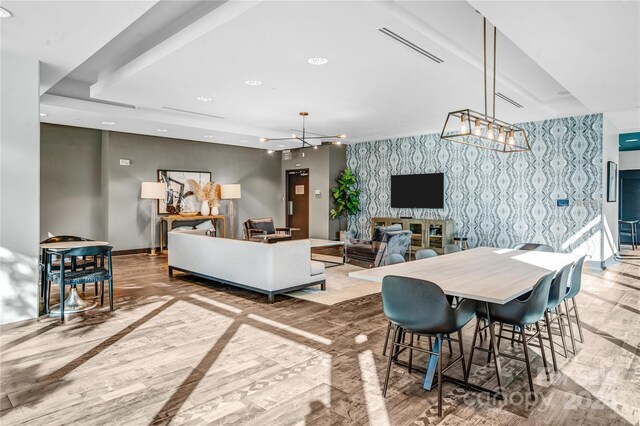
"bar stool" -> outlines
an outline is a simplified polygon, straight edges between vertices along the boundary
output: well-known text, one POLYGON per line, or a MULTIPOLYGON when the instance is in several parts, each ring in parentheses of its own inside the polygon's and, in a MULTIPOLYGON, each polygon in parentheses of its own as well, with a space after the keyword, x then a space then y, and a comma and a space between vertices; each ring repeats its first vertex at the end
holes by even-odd
POLYGON ((632 250, 636 249, 638 245, 638 239, 637 228, 638 220, 619 220, 619 233, 622 234, 629 235, 631 238, 631 242, 632 250), (628 230, 624 228, 628 226, 628 230))
MULTIPOLYGON (((443 373, 458 361, 462 362, 463 374, 466 384, 468 371, 466 369, 461 330, 475 315, 475 301, 467 299, 461 301, 454 309, 449 303, 442 289, 434 283, 428 281, 396 276, 385 276, 382 283, 382 300, 384 313, 393 325, 394 331, 391 349, 389 354, 382 397, 386 397, 392 362, 397 359, 401 348, 409 349, 409 368, 411 368, 413 350, 426 353, 432 356, 437 356, 438 404, 438 416, 442 418, 442 389, 443 373), (458 336, 456 340, 459 345, 460 355, 447 366, 443 368, 442 357, 442 342, 448 334, 457 332, 458 336), (431 337, 435 335, 438 345, 438 351, 428 350, 414 345, 413 338, 414 334, 431 337), (411 339, 409 344, 405 344, 402 338, 405 332, 411 333, 411 339)), ((455 339, 446 339, 450 341, 455 339)))
POLYGON ((468 245, 468 238, 466 237, 454 237, 454 243, 459 246, 463 250, 468 250, 469 246, 468 245))
MULTIPOLYGON (((501 356, 525 362, 532 399, 535 399, 528 347, 528 342, 537 337, 541 349, 541 353, 547 379, 550 379, 539 322, 547 307, 550 287, 554 274, 553 272, 541 277, 525 300, 515 299, 505 304, 489 304, 489 309, 491 324, 482 327, 491 327, 491 331, 496 322, 509 325, 519 329, 519 339, 523 345, 524 358, 517 357, 509 354, 500 353, 498 344, 496 344, 496 356, 501 356), (528 325, 535 325, 535 334, 528 336, 525 330, 528 325)), ((473 338, 465 380, 468 380, 475 350, 485 351, 491 354, 493 348, 487 349, 476 346, 476 338, 481 332, 481 324, 487 319, 485 303, 478 303, 476 308, 478 317, 473 338)), ((498 372, 497 382, 500 389, 501 379, 498 372)))

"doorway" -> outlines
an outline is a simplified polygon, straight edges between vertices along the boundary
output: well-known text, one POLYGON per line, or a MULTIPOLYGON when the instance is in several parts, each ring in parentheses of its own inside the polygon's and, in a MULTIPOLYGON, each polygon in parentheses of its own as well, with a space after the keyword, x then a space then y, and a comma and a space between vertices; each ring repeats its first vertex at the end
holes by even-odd
POLYGON ((302 169, 300 170, 291 170, 287 171, 287 194, 286 207, 287 227, 292 228, 292 239, 304 239, 309 238, 309 196, 308 192, 309 184, 309 169, 302 169))
MULTIPOLYGON (((619 219, 626 221, 640 220, 640 170, 623 170, 619 172, 619 219)), ((621 244, 631 244, 631 236, 627 226, 624 231, 620 233, 619 240, 621 244)))

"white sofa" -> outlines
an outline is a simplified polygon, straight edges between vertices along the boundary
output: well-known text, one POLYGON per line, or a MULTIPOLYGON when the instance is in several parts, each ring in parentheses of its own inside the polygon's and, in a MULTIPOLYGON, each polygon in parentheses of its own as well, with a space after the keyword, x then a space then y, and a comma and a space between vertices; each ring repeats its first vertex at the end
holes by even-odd
POLYGON ((311 260, 310 244, 309 240, 283 241, 273 244, 205 236, 202 230, 170 232, 168 236, 168 254, 169 276, 176 270, 263 293, 268 295, 269 302, 273 302, 275 294, 283 293, 311 286, 320 285, 322 290, 326 290, 325 277, 325 267, 323 263, 311 260))

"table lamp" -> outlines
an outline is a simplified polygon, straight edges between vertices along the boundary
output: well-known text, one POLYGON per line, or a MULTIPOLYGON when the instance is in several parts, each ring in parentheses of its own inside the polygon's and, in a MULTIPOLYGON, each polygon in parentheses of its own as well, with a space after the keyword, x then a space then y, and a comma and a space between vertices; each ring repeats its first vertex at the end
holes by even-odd
POLYGON ((230 200, 230 204, 229 211, 231 227, 231 238, 234 239, 234 231, 235 227, 234 222, 234 204, 233 200, 241 198, 241 184, 228 184, 226 185, 221 185, 221 199, 230 200))
POLYGON ((160 200, 165 199, 167 189, 165 183, 159 182, 142 182, 141 193, 141 198, 151 200, 151 227, 150 256, 155 256, 159 253, 157 253, 155 244, 156 234, 157 210, 155 200, 160 200))

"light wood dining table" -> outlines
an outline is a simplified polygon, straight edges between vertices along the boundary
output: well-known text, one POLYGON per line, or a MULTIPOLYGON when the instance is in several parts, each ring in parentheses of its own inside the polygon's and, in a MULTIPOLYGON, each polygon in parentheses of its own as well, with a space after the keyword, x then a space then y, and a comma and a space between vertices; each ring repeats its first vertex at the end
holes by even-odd
MULTIPOLYGON (((480 247, 451 254, 349 273, 349 277, 377 282, 382 282, 385 276, 399 276, 430 281, 438 285, 446 295, 486 302, 486 312, 489 312, 489 303, 504 304, 530 291, 540 278, 578 260, 582 256, 578 254, 555 253, 536 251, 528 251, 487 247, 480 247)), ((431 390, 437 363, 437 356, 430 356, 424 384, 424 389, 431 390)), ((496 373, 500 377, 500 364, 498 352, 494 350, 496 373)), ((470 388, 495 394, 494 391, 470 384, 470 388)), ((489 327, 492 348, 496 348, 493 328, 489 327)), ((447 379, 459 384, 455 379, 447 379)))

